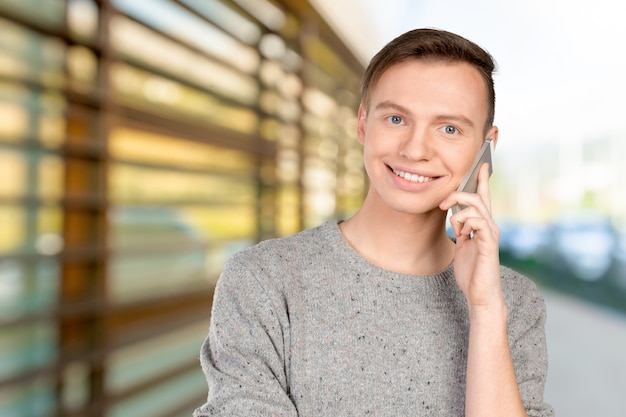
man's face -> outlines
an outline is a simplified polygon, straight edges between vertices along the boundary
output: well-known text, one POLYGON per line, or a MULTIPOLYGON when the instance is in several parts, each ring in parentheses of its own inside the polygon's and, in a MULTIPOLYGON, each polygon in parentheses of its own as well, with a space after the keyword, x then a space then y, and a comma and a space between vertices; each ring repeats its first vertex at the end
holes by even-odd
POLYGON ((371 92, 369 109, 359 108, 358 139, 364 146, 364 162, 371 182, 369 198, 374 198, 377 203, 403 213, 422 213, 437 209, 439 204, 458 186, 469 169, 484 139, 490 137, 497 141, 497 128, 492 128, 488 135, 484 136, 485 123, 487 116, 487 94, 484 82, 477 70, 467 63, 429 62, 414 60, 394 65, 385 71, 371 92))

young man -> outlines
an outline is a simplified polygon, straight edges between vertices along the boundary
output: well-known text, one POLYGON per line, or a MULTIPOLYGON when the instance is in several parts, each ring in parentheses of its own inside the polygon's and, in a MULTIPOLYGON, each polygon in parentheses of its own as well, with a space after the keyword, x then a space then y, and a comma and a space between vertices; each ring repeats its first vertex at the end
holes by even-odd
POLYGON ((216 288, 210 331, 200 357, 209 387, 207 403, 195 411, 195 416, 443 416, 553 416, 553 409, 542 400, 548 358, 544 333, 545 305, 535 286, 528 279, 498 264, 498 228, 491 218, 487 165, 481 168, 477 194, 455 192, 486 137, 498 140, 498 129, 492 125, 494 115, 493 62, 489 54, 468 40, 447 32, 423 29, 407 32, 389 43, 373 58, 364 75, 361 105, 358 114, 358 140, 363 144, 365 165, 371 186, 361 209, 345 222, 330 222, 290 237, 266 241, 234 256, 227 264, 216 288), (467 207, 449 218, 457 239, 446 236, 446 211, 457 203, 467 207))

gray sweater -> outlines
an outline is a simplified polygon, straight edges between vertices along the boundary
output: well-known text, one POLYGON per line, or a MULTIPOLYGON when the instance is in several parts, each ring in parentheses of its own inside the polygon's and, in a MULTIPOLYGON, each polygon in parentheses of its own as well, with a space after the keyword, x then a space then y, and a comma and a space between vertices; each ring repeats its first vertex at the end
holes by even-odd
MULTIPOLYGON (((208 382, 208 402, 196 410, 193 416, 298 416, 302 417, 385 416, 463 416, 469 325, 466 300, 456 284, 452 267, 438 274, 427 276, 405 275, 384 270, 365 260, 346 244, 336 222, 330 222, 290 237, 268 240, 235 255, 228 261, 216 288, 208 337, 201 351, 201 363, 208 382)), ((502 283, 508 311, 509 342, 520 392, 529 416, 553 416, 552 408, 542 400, 547 368, 545 331, 545 305, 535 285, 528 279, 502 266, 502 283)))

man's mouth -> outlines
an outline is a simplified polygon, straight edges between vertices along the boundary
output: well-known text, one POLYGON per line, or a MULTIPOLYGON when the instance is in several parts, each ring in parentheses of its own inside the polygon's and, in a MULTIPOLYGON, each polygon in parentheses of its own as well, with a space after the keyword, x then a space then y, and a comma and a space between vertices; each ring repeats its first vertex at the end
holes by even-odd
POLYGON ((393 173, 398 176, 406 180, 417 183, 426 183, 434 180, 436 178, 430 177, 428 177, 410 173, 395 169, 392 169, 393 173))

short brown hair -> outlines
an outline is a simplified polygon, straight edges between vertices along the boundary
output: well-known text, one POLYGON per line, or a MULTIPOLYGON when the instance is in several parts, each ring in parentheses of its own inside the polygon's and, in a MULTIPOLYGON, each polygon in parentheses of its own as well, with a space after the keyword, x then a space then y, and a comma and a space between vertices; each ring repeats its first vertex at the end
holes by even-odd
POLYGON ((446 31, 434 29, 415 29, 402 34, 387 44, 373 57, 365 71, 361 85, 361 101, 364 107, 368 109, 371 91, 382 75, 387 69, 395 64, 413 59, 455 62, 466 62, 474 66, 479 72, 485 82, 488 96, 488 109, 485 130, 489 129, 493 124, 495 111, 495 93, 493 77, 496 67, 495 61, 489 53, 476 44, 458 35, 446 31))

